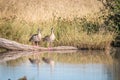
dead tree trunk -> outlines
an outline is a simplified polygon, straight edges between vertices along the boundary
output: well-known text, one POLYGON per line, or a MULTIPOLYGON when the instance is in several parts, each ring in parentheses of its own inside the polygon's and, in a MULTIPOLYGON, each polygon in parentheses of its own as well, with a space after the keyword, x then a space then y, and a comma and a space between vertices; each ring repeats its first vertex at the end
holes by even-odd
MULTIPOLYGON (((48 50, 50 49, 43 47, 33 47, 35 46, 21 44, 17 42, 9 40, 2 38, 0 38, 0 48, 4 48, 5 49, 15 51, 13 50, 20 51, 24 51, 37 50, 41 51, 48 50)), ((60 46, 56 47, 53 47, 49 50, 77 50, 78 48, 70 46, 60 46)))

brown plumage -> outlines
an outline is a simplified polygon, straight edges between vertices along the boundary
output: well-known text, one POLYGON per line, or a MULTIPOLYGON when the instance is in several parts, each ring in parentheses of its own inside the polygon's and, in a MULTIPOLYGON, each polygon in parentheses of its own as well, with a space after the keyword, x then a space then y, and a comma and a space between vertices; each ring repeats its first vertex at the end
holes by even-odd
POLYGON ((55 34, 54 36, 53 28, 51 28, 51 34, 44 37, 43 40, 44 41, 45 41, 51 44, 55 39, 55 34))
POLYGON ((30 37, 29 41, 36 45, 37 47, 40 41, 41 41, 42 37, 40 30, 39 28, 37 34, 34 34, 30 37))

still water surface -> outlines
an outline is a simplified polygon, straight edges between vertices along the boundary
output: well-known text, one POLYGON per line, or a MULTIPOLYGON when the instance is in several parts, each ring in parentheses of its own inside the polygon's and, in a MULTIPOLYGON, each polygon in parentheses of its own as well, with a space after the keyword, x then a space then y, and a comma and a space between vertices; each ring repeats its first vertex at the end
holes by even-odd
POLYGON ((22 77, 25 76, 26 76, 28 80, 120 80, 119 73, 120 75, 120 67, 119 50, 114 52, 116 54, 110 55, 105 55, 104 52, 100 51, 88 52, 89 51, 83 52, 79 51, 71 53, 48 53, 34 53, 26 56, 22 56, 16 59, 11 60, 7 61, 0 62, 0 80, 6 80, 10 79, 13 80, 17 80, 22 77), (42 61, 42 57, 51 58, 54 60, 54 64, 49 64, 42 61), (29 59, 30 58, 34 59, 38 59, 41 61, 38 63, 31 63, 29 59))

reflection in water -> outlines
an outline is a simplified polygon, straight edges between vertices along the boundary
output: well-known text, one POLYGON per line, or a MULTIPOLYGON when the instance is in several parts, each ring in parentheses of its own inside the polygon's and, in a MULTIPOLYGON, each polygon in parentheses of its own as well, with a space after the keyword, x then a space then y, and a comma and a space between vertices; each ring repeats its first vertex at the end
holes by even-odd
POLYGON ((46 63, 50 65, 51 71, 52 73, 54 69, 54 64, 55 64, 54 60, 50 58, 42 57, 42 60, 46 63))
POLYGON ((63 53, 65 54, 59 53, 61 54, 55 53, 38 53, 25 56, 18 58, 14 60, 7 61, 3 63, 0 63, 0 80, 6 80, 10 79, 13 80, 17 80, 25 75, 28 80, 120 80, 119 73, 120 75, 120 61, 119 63, 120 58, 118 57, 119 49, 114 52, 114 55, 111 56, 107 54, 107 55, 102 51, 89 51, 91 52, 84 51, 80 51, 73 53, 63 53), (54 66, 54 71, 53 71, 52 70, 53 68, 54 66), (38 62, 39 60, 39 64, 38 66, 38 62), (53 72, 51 73, 51 70, 53 72), (53 62, 55 61, 56 63, 53 62), (116 57, 117 55, 117 59, 116 57))
POLYGON ((36 59, 29 58, 29 61, 33 64, 39 64, 40 62, 40 60, 36 59))
POLYGON ((111 53, 114 54, 113 56, 115 60, 114 64, 113 62, 114 68, 112 69, 114 69, 113 73, 114 75, 114 79, 116 80, 120 80, 120 75, 119 77, 120 73, 120 48, 115 49, 115 52, 111 53), (116 67, 115 68, 115 66, 116 66, 116 67))

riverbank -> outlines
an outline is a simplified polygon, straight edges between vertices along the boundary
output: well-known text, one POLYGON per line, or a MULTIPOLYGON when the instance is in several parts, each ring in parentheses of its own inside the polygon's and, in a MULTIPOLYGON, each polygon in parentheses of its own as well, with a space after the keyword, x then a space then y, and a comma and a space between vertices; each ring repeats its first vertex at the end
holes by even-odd
MULTIPOLYGON (((12 40, 19 42, 23 44, 32 44, 29 41, 29 39, 31 35, 36 33, 37 29, 39 28, 41 29, 42 37, 43 37, 50 34, 50 30, 52 26, 54 29, 54 33, 56 37, 56 39, 53 44, 53 46, 74 46, 79 48, 98 49, 104 49, 108 47, 110 47, 111 42, 114 40, 115 34, 114 32, 108 30, 103 27, 99 27, 102 25, 100 23, 93 21, 87 21, 89 20, 85 19, 86 21, 80 19, 82 18, 77 19, 77 18, 73 20, 66 20, 57 18, 59 19, 55 20, 50 21, 52 22, 47 22, 39 24, 29 23, 21 21, 13 20, 5 21, 7 20, 0 20, 1 24, 0 25, 0 33, 1 31, 0 37, 1 37, 12 40)), ((46 46, 46 44, 45 42, 41 42, 40 46, 46 46)))
MULTIPOLYGON (((102 12, 100 11, 100 7, 102 10, 103 6, 102 3, 99 1, 94 0, 90 2, 89 1, 89 0, 86 1, 82 0, 77 2, 72 0, 73 1, 69 0, 64 1, 64 0, 59 2, 55 1, 54 2, 51 0, 46 2, 45 0, 41 1, 36 0, 35 2, 34 0, 28 1, 29 0, 24 1, 20 1, 18 2, 17 0, 11 1, 6 2, 6 1, 2 0, 0 4, 1 4, 0 7, 2 8, 0 20, 0 37, 15 41, 24 44, 32 44, 29 42, 29 38, 30 38, 32 34, 36 34, 37 29, 40 28, 42 35, 42 37, 46 37, 45 36, 50 34, 51 27, 55 28, 54 29, 54 33, 56 37, 56 39, 53 44, 52 46, 73 46, 78 48, 87 49, 108 49, 108 47, 110 47, 111 42, 114 41, 116 34, 114 28, 110 26, 106 26, 104 23, 104 21, 108 14, 106 10, 102 12), (61 4, 64 8, 60 8, 61 4), (66 5, 66 2, 69 2, 69 4, 67 3, 66 5), (56 2, 57 6, 55 6, 55 4, 56 2), (70 5, 73 5, 71 8, 70 5), (7 6, 5 6, 6 4, 7 3, 7 6), (58 8, 57 10, 55 9, 58 8), (75 5, 76 3, 76 7, 75 5)), ((38 45, 40 46, 47 47, 46 43, 45 42, 40 42, 42 43, 38 45)))

